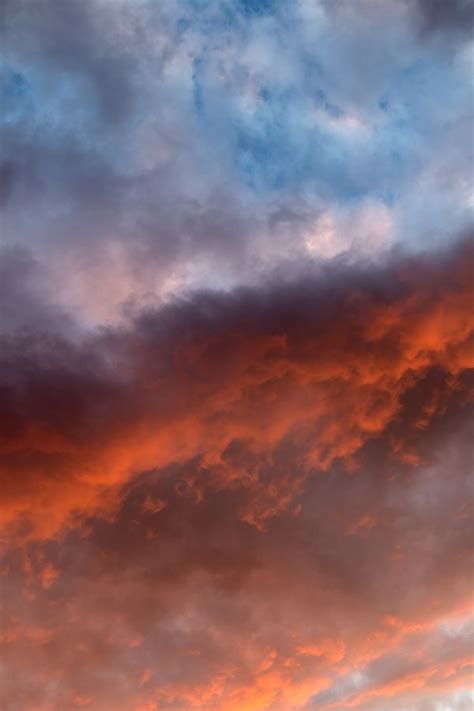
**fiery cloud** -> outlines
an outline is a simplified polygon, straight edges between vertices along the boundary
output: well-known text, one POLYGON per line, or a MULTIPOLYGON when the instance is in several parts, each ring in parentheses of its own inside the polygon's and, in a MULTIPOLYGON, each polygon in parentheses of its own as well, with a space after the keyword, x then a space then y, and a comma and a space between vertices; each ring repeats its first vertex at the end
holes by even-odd
POLYGON ((381 268, 338 268, 292 283, 220 295, 204 293, 137 316, 127 325, 90 335, 49 331, 39 323, 4 338, 2 365, 3 477, 2 507, 6 542, 4 659, 10 672, 4 684, 6 708, 199 709, 222 711, 311 708, 378 708, 397 699, 422 699, 427 690, 469 687, 468 607, 470 598, 469 440, 465 422, 470 403, 469 374, 472 367, 472 315, 471 242, 437 258, 399 259, 381 268), (19 683, 25 658, 29 668, 26 686, 19 683))
POLYGON ((0 710, 18 711, 469 711, 473 702, 472 378, 474 359, 472 1, 457 0, 2 0, 0 83, 0 651, 0 710))
POLYGON ((2 457, 5 480, 2 505, 6 523, 19 521, 36 535, 52 535, 74 515, 112 504, 121 486, 139 472, 193 462, 203 475, 188 474, 178 485, 201 501, 207 489, 242 491, 241 517, 262 528, 267 518, 288 507, 309 476, 328 471, 338 462, 349 471, 358 471, 358 454, 371 440, 384 440, 394 463, 418 464, 424 457, 416 450, 416 438, 455 400, 459 403, 467 398, 466 378, 472 363, 472 289, 470 244, 465 244, 444 261, 404 261, 369 274, 351 269, 280 288, 275 284, 260 291, 244 291, 226 296, 204 294, 137 317, 128 327, 109 331, 75 342, 58 333, 44 334, 40 328, 4 338, 2 365, 3 387, 2 419, 5 424, 2 457))

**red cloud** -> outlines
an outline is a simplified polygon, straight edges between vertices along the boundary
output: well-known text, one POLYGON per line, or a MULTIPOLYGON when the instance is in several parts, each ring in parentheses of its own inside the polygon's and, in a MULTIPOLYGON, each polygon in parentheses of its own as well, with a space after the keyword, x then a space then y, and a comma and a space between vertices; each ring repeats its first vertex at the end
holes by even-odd
MULTIPOLYGON (((372 439, 386 437, 394 458, 412 465, 420 461, 416 446, 417 433, 448 407, 450 399, 461 401, 466 398, 465 377, 472 364, 472 279, 469 267, 470 249, 465 245, 453 257, 437 262, 403 262, 369 276, 350 273, 289 287, 219 297, 210 295, 142 317, 128 330, 99 335, 78 345, 58 336, 42 336, 41 331, 8 337, 4 348, 1 461, 4 478, 1 513, 6 524, 20 520, 37 535, 50 536, 76 514, 113 507, 116 490, 139 472, 199 458, 202 468, 209 471, 205 486, 243 488, 250 493, 241 516, 258 525, 289 505, 308 477, 341 461, 348 470, 356 469, 358 452, 372 439), (298 449, 298 474, 283 463, 289 449, 298 449)), ((186 481, 197 497, 204 495, 201 477, 186 481)))
POLYGON ((473 322, 469 247, 435 261, 400 261, 379 271, 339 273, 289 286, 217 296, 206 295, 139 317, 129 326, 80 339, 40 330, 8 336, 2 355, 2 444, 4 541, 2 658, 9 673, 0 690, 6 711, 86 709, 93 711, 276 711, 392 708, 396 697, 417 710, 432 693, 448 698, 467 683, 472 528, 465 510, 469 495, 470 435, 468 429, 470 346, 473 322))

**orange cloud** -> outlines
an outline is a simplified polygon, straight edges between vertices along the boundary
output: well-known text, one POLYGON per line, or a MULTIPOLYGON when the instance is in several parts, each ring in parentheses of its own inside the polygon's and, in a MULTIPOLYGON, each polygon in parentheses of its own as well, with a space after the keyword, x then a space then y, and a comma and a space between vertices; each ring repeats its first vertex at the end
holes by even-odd
POLYGON ((289 287, 217 296, 204 295, 139 317, 127 327, 85 336, 22 334, 6 342, 1 372, 5 396, 0 405, 3 428, 0 459, 5 485, 1 493, 4 554, 1 579, 4 613, 0 652, 8 673, 1 686, 0 698, 7 711, 84 707, 91 711, 289 711, 396 708, 396 698, 417 711, 425 700, 463 689, 468 675, 472 584, 472 523, 465 510, 470 495, 469 346, 473 325, 467 246, 437 261, 405 261, 362 276, 355 271, 289 287))
MULTIPOLYGON (((212 470, 207 483, 215 488, 240 487, 251 493, 242 509, 242 518, 258 526, 289 505, 308 477, 340 461, 349 469, 357 468, 357 455, 369 441, 386 435, 395 458, 411 466, 420 463, 415 435, 447 407, 450 398, 465 399, 464 377, 473 362, 472 281, 465 246, 456 256, 437 263, 411 262, 377 274, 373 286, 357 283, 357 273, 324 286, 311 283, 283 293, 248 294, 241 297, 204 297, 201 303, 170 306, 161 313, 146 316, 128 331, 106 334, 77 347, 60 340, 53 350, 35 334, 9 347, 20 349, 12 374, 7 368, 2 420, 6 424, 1 444, 1 463, 5 481, 0 508, 5 526, 19 521, 36 536, 52 535, 76 515, 101 509, 105 516, 116 506, 116 489, 147 468, 161 468, 198 458, 203 468, 212 470), (289 442, 300 451, 301 466, 298 476, 288 469, 269 480, 261 471, 282 461, 280 450, 289 442), (409 418, 413 425, 408 433, 400 424, 409 418)), ((201 481, 187 481, 196 496, 203 496, 201 481)))

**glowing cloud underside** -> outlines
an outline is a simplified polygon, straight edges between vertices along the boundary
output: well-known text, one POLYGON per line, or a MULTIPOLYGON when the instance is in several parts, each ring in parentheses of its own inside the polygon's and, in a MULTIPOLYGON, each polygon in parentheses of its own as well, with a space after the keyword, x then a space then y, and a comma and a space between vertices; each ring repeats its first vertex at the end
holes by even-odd
POLYGON ((311 1, 233 0, 106 1, 5 0, 2 25, 0 175, 3 239, 0 254, 0 706, 3 711, 452 711, 469 711, 473 702, 472 376, 474 363, 474 256, 472 230, 472 4, 466 0, 311 1))

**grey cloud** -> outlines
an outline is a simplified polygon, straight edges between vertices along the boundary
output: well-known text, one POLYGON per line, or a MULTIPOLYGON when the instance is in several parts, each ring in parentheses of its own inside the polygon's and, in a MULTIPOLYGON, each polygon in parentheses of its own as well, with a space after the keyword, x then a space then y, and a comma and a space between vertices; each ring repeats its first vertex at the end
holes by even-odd
POLYGON ((439 32, 448 34, 453 33, 461 37, 463 36, 468 39, 473 37, 474 29, 474 4, 472 0, 416 0, 416 4, 421 17, 422 24, 424 32, 439 32))
MULTIPOLYGON (((440 185, 434 156, 449 153, 460 185, 466 174, 466 161, 454 151, 457 131, 446 132, 445 125, 453 125, 453 108, 466 105, 466 94, 451 95, 450 86, 463 86, 462 68, 448 64, 435 46, 424 47, 411 36, 396 5, 378 11, 372 2, 355 19, 344 2, 312 16, 301 3, 260 14, 258 4, 249 3, 252 13, 226 11, 218 4, 167 3, 158 8, 145 3, 132 5, 45 1, 5 3, 3 32, 6 48, 3 89, 7 116, 0 141, 4 159, 4 237, 8 244, 23 244, 56 264, 50 278, 58 279, 60 290, 67 290, 71 262, 101 264, 104 274, 112 270, 110 253, 119 252, 131 286, 123 301, 141 291, 157 292, 167 279, 223 285, 254 282, 280 262, 308 257, 305 240, 324 211, 337 216, 345 207, 361 205, 368 196, 389 207, 400 227, 394 238, 420 244, 440 224, 457 231, 468 220, 460 194, 440 185), (417 85, 421 81, 437 88, 440 98, 436 113, 417 85), (432 58, 441 63, 432 76, 422 62, 432 58), (406 65, 419 67, 420 76, 405 79, 406 65), (424 196, 411 206, 413 180, 424 196), (285 214, 285 229, 275 228, 274 215, 285 214), (420 179, 433 163, 436 170, 432 180, 420 179)), ((82 289, 84 298, 93 290, 92 275, 82 289)))

